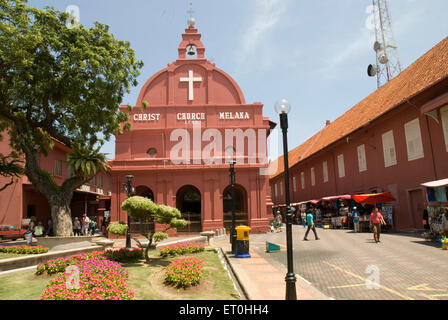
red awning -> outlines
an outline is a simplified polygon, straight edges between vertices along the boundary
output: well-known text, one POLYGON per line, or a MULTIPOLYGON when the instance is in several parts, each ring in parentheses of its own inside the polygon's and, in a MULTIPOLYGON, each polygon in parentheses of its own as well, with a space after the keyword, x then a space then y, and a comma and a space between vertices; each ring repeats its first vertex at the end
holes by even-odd
POLYGON ((325 197, 320 200, 327 201, 329 201, 341 199, 344 199, 349 200, 347 199, 352 199, 352 196, 350 195, 338 195, 340 196, 335 196, 325 197))
POLYGON ((361 203, 371 204, 382 203, 391 202, 396 200, 389 191, 384 193, 372 194, 368 194, 354 195, 353 198, 356 202, 361 203))

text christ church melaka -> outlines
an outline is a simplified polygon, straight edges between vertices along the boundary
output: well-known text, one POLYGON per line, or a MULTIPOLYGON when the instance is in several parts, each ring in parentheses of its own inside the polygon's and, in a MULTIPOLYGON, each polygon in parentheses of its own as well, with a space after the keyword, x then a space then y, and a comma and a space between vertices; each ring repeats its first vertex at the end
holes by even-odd
MULTIPOLYGON (((235 157, 236 183, 235 187, 236 225, 249 225, 253 233, 269 232, 269 222, 272 218, 272 204, 268 190, 269 180, 267 158, 266 138, 275 124, 262 115, 262 103, 246 104, 242 91, 234 80, 204 57, 205 49, 201 41, 201 36, 191 20, 178 49, 178 59, 150 78, 143 87, 131 115, 132 130, 116 136, 116 158, 110 162, 112 183, 111 221, 127 221, 127 213, 120 208, 127 195, 121 186, 127 181, 126 175, 132 174, 137 195, 147 197, 159 204, 165 204, 180 209, 184 218, 191 222, 188 227, 176 232, 188 232, 213 231, 224 227, 230 230, 232 219, 232 205, 228 158, 235 157), (230 146, 236 151, 231 157, 224 151, 230 146), (149 105, 146 109, 139 108, 144 101, 149 105), (194 57, 188 58, 190 52, 195 49, 194 57)), ((163 226, 155 225, 155 231, 163 230, 163 226)), ((128 106, 119 106, 122 111, 127 111, 128 106)))

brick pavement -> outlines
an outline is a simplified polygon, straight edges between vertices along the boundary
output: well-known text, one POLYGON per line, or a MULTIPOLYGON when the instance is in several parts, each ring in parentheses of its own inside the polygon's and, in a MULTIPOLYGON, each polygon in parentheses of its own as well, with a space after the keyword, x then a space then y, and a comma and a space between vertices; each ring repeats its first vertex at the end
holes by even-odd
MULTIPOLYGON (((287 272, 283 265, 275 262, 269 261, 261 256, 256 250, 250 249, 251 258, 235 258, 231 252, 231 247, 228 238, 220 239, 215 238, 210 242, 213 246, 222 248, 233 271, 236 276, 240 286, 242 287, 249 300, 284 300, 286 287, 285 277, 287 272)), ((299 277, 296 283, 296 289, 298 298, 302 300, 328 300, 328 297, 312 286, 303 279, 299 277)))
MULTIPOLYGON (((409 300, 420 299, 448 299, 448 253, 416 236, 385 233, 380 237, 382 242, 377 244, 372 241, 372 233, 354 233, 348 230, 331 230, 317 229, 318 234, 321 240, 315 241, 314 236, 310 236, 307 242, 303 241, 304 230, 298 226, 293 226, 294 265, 296 273, 300 275, 325 294, 336 299, 350 300, 393 299, 409 300), (379 289, 366 288, 366 280, 373 279, 371 272, 376 269, 379 271, 379 289), (371 270, 367 269, 370 265, 371 270)), ((251 247, 268 261, 286 264, 285 232, 276 234, 258 235, 251 235, 251 247), (281 252, 273 254, 264 253, 263 245, 266 240, 283 245, 281 252)))

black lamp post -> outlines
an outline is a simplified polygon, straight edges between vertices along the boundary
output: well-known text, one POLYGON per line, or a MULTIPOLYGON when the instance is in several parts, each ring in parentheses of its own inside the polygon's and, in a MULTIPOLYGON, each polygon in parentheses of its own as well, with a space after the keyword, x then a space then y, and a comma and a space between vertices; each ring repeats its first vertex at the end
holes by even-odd
MULTIPOLYGON (((135 189, 136 188, 132 187, 132 180, 134 176, 129 174, 130 175, 126 175, 127 181, 126 183, 123 183, 123 187, 125 191, 127 194, 128 198, 133 196, 135 193, 135 189)), ((130 218, 128 214, 127 216, 127 224, 128 226, 126 234, 126 248, 131 249, 131 245, 130 228, 130 218)))
POLYGON ((236 224, 235 217, 236 213, 235 194, 235 166, 236 162, 234 158, 234 152, 235 152, 233 147, 228 147, 225 152, 232 156, 231 160, 229 161, 230 167, 230 183, 231 187, 232 209, 232 223, 230 235, 230 241, 232 249, 232 253, 235 254, 236 252, 236 224))
POLYGON ((280 116, 280 125, 282 130, 283 138, 284 171, 285 189, 286 220, 287 262, 287 274, 285 279, 286 283, 286 300, 297 300, 296 287, 296 278, 293 265, 293 252, 292 229, 293 210, 290 206, 289 170, 287 137, 288 121, 287 115, 291 108, 290 103, 285 99, 280 99, 275 105, 275 110, 280 116))

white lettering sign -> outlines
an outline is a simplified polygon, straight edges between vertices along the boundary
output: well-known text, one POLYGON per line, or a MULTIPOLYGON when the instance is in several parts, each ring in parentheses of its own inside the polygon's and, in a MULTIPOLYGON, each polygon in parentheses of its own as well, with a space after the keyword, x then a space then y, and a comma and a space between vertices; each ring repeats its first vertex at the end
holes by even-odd
POLYGON ((247 112, 220 112, 219 115, 219 119, 222 120, 246 120, 250 119, 249 113, 247 112))
POLYGON ((177 120, 181 121, 194 120, 205 120, 205 113, 177 113, 177 120))
POLYGON ((160 114, 149 114, 144 113, 146 114, 134 114, 133 116, 133 120, 136 121, 158 121, 160 118, 160 114))

